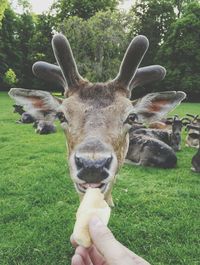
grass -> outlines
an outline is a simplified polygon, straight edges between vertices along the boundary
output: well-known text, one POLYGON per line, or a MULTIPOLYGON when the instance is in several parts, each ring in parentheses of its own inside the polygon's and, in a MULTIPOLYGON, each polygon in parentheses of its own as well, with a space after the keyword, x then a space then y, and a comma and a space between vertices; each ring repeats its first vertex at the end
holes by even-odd
MULTIPOLYGON (((18 119, 18 115, 12 113, 12 102, 5 93, 0 93, 0 100, 0 176, 1 215, 0 232, 1 265, 70 265, 73 250, 69 242, 75 219, 75 215, 79 202, 70 179, 66 160, 65 137, 58 125, 58 133, 52 135, 40 136, 34 133, 31 125, 18 125, 14 122, 18 119)), ((118 180, 115 185, 113 195, 116 207, 113 209, 109 226, 118 240, 137 253, 145 258, 153 265, 195 265, 199 264, 199 189, 200 176, 190 171, 192 155, 197 151, 183 146, 183 150, 178 153, 178 168, 168 170, 149 168, 145 168, 127 165, 123 166, 118 175, 118 180)), ((200 104, 182 103, 175 112, 182 116, 186 113, 199 113, 200 104)))

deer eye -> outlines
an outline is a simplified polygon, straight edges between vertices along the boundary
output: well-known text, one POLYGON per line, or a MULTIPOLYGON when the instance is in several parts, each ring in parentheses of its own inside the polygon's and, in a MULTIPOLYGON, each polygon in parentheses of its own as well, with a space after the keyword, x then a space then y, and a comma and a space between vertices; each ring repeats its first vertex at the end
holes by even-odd
POLYGON ((129 115, 125 121, 124 124, 128 124, 126 123, 131 124, 137 121, 138 119, 138 117, 136 113, 133 113, 129 114, 129 115))
POLYGON ((58 112, 57 115, 56 115, 60 122, 61 123, 67 122, 67 118, 66 120, 65 116, 63 112, 58 112))

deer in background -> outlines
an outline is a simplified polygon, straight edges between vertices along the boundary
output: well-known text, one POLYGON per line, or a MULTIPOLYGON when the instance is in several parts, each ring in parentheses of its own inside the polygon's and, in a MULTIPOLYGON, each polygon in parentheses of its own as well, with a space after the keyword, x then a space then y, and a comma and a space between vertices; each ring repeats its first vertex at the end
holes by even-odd
POLYGON ((39 120, 35 122, 33 126, 35 128, 35 132, 41 135, 44 134, 48 134, 57 132, 56 131, 56 127, 53 122, 54 121, 49 121, 39 120))
POLYGON ((199 142, 198 147, 198 149, 196 153, 192 158, 192 166, 191 170, 195 172, 200 173, 200 125, 195 125, 197 126, 189 124, 187 127, 187 129, 189 129, 194 130, 199 132, 199 134, 197 134, 193 137, 199 142))
POLYGON ((43 111, 40 116, 35 115, 33 116, 37 117, 37 121, 31 114, 27 112, 23 109, 23 106, 15 104, 14 106, 13 104, 14 109, 13 113, 19 113, 21 116, 20 120, 16 122, 19 123, 23 123, 28 124, 33 123, 33 128, 35 128, 35 132, 39 134, 47 134, 54 133, 56 132, 56 128, 54 124, 53 123, 56 118, 55 114, 51 115, 51 112, 47 112, 43 111))
MULTIPOLYGON (((179 119, 178 115, 175 115, 173 119, 172 118, 168 119, 172 127, 172 130, 154 129, 146 128, 144 127, 138 128, 137 123, 136 126, 133 125, 129 132, 130 136, 130 140, 128 152, 126 158, 126 162, 132 164, 157 167, 166 168, 171 168, 175 167, 177 162, 177 158, 175 152, 181 150, 181 133, 182 127, 184 123, 184 119, 179 119)), ((151 94, 149 94, 145 97, 151 97, 151 94)))
POLYGON ((200 133, 198 129, 197 131, 197 128, 200 127, 200 120, 199 115, 186 114, 189 118, 187 119, 189 124, 192 126, 187 126, 186 129, 188 132, 186 138, 186 146, 191 147, 199 148, 199 137, 200 133), (194 126, 193 128, 191 127, 194 126))
MULTIPOLYGON (((135 127, 133 123, 133 125, 129 132, 130 136, 130 142, 128 152, 126 158, 126 162, 136 164, 147 166, 159 167, 166 168, 172 168, 176 166, 177 160, 175 152, 181 150, 181 132, 182 128, 185 123, 184 122, 185 118, 179 119, 178 115, 176 115, 172 118, 168 118, 165 122, 172 126, 172 130, 155 129, 145 128, 145 126, 138 127, 137 121, 135 127)), ((151 94, 149 94, 145 97, 151 97, 151 94)))
POLYGON ((34 117, 27 112, 23 109, 23 106, 15 104, 13 106, 14 108, 13 113, 17 113, 21 115, 21 118, 16 122, 19 123, 23 123, 27 124, 32 123, 35 121, 34 117))
POLYGON ((160 66, 150 66, 138 68, 149 45, 147 38, 144 36, 138 36, 133 39, 126 52, 117 75, 114 79, 105 83, 92 83, 82 77, 79 73, 68 40, 61 34, 56 34, 53 38, 52 43, 54 54, 59 66, 54 65, 44 62, 38 62, 33 65, 33 71, 36 76, 45 80, 53 80, 63 86, 65 90, 65 99, 59 99, 53 96, 48 92, 17 88, 12 88, 9 93, 12 98, 24 105, 35 116, 40 115, 41 111, 51 110, 55 115, 59 113, 63 129, 67 139, 69 168, 70 168, 70 175, 76 190, 79 194, 81 199, 88 187, 92 187, 99 188, 104 195, 107 202, 111 205, 113 204, 111 194, 116 178, 116 174, 124 162, 129 146, 129 140, 130 118, 133 114, 137 114, 139 120, 143 122, 147 120, 153 121, 158 119, 165 115, 185 98, 185 93, 181 92, 168 92, 151 94, 151 97, 146 97, 133 102, 130 99, 133 88, 148 82, 161 79, 165 74, 164 68, 160 66))

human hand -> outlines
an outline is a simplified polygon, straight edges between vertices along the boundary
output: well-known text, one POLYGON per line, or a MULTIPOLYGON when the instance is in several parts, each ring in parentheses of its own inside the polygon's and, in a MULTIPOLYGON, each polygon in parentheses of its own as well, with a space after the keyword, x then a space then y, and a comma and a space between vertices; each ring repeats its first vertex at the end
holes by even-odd
MULTIPOLYGON (((71 265, 150 265, 149 263, 134 253, 117 241, 110 230, 103 224, 99 218, 95 217, 89 222, 89 229, 93 244, 90 248, 87 249, 83 247, 79 246, 76 249, 74 256, 72 257, 72 261, 71 265)), ((72 243, 75 243, 72 235, 72 243)))

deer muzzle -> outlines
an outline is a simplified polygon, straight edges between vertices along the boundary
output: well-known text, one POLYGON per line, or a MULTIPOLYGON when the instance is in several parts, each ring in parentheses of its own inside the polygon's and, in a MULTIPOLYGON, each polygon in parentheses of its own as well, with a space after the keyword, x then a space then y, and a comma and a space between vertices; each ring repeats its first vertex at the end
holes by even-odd
POLYGON ((107 189, 112 182, 115 176, 117 169, 117 165, 118 165, 116 156, 112 150, 112 148, 110 148, 99 140, 94 139, 90 139, 76 148, 75 152, 71 155, 70 160, 71 175, 76 187, 77 191, 83 193, 89 188, 87 187, 100 188, 102 192, 106 192, 107 189))

